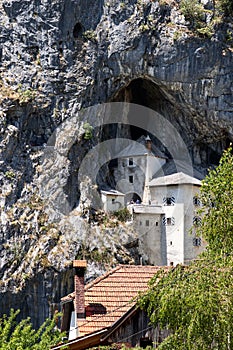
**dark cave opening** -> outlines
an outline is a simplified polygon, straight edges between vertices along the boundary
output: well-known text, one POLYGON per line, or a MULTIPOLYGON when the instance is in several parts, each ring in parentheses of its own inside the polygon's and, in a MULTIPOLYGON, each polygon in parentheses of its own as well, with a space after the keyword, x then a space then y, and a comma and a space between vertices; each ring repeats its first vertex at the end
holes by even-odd
MULTIPOLYGON (((112 99, 113 102, 126 102, 140 105, 148 108, 162 115, 178 132, 181 136, 188 149, 194 165, 201 173, 206 174, 207 170, 210 166, 214 166, 218 164, 222 154, 223 150, 229 146, 230 142, 228 135, 223 133, 217 140, 207 141, 206 135, 202 134, 202 129, 201 124, 194 123, 193 112, 191 112, 190 107, 182 102, 182 98, 162 85, 155 82, 148 78, 136 78, 116 92, 112 99)), ((128 114, 129 124, 128 133, 132 140, 137 140, 140 136, 149 134, 154 144, 169 158, 171 158, 169 151, 164 145, 161 139, 159 139, 144 129, 134 126, 134 115, 128 114)), ((147 117, 143 116, 145 120, 145 129, 147 126, 147 117)), ((209 138, 211 140, 211 134, 209 138)))
MULTIPOLYGON (((172 150, 168 149, 163 142, 163 139, 154 135, 148 123, 149 118, 146 114, 152 110, 159 114, 177 130, 186 145, 193 163, 194 172, 194 176, 200 179, 207 173, 207 169, 218 164, 221 155, 224 148, 230 143, 227 134, 212 144, 202 140, 201 130, 201 126, 198 128, 193 121, 192 116, 186 107, 179 105, 179 99, 166 90, 164 86, 158 84, 149 79, 143 78, 139 78, 133 80, 116 92, 109 102, 125 102, 146 107, 145 110, 145 115, 142 115, 142 120, 141 127, 137 126, 135 120, 134 109, 130 107, 127 113, 127 123, 111 123, 98 127, 94 129, 94 137, 91 142, 85 142, 74 145, 69 155, 71 163, 69 179, 65 190, 72 208, 76 207, 79 202, 80 192, 78 188, 78 169, 82 159, 89 150, 98 144, 111 139, 122 138, 137 141, 143 136, 149 135, 153 143, 156 147, 167 159, 166 165, 162 168, 162 175, 167 175, 179 171, 185 171, 185 165, 181 170, 177 170, 176 163, 171 154, 172 150), (72 159, 78 159, 77 163, 73 164, 72 159), (77 187, 75 192, 72 183, 77 187), (82 151, 84 146, 85 152, 82 151)), ((115 188, 114 172, 117 167, 117 159, 105 163, 101 166, 96 175, 96 184, 99 189, 115 188)), ((164 138, 170 136, 165 133, 164 138)))
MULTIPOLYGON (((169 102, 164 94, 163 94, 161 89, 156 84, 151 81, 147 79, 141 78, 133 80, 129 84, 118 91, 115 95, 112 100, 114 102, 127 102, 147 107, 153 110, 163 114, 164 111, 168 108, 169 102)), ((141 136, 147 134, 146 130, 134 126, 133 119, 133 115, 132 117, 129 112, 129 120, 130 128, 129 128, 131 139, 136 140, 141 136)))

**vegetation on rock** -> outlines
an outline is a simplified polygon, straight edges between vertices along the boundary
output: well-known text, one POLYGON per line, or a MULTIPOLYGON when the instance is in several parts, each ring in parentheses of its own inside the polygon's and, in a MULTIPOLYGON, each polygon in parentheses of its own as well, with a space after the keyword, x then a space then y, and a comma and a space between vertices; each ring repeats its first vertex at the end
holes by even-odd
POLYGON ((233 349, 233 293, 232 289, 233 277, 233 246, 232 242, 233 212, 232 196, 233 192, 233 164, 232 147, 223 153, 219 166, 215 170, 211 170, 201 186, 201 195, 203 218, 200 226, 196 230, 208 241, 208 249, 201 255, 199 260, 195 261, 188 267, 178 266, 167 272, 160 270, 150 282, 149 291, 140 297, 139 303, 140 307, 147 311, 152 324, 163 329, 168 329, 170 333, 161 344, 158 344, 158 349, 175 350, 215 349, 222 350, 233 349))
POLYGON ((113 213, 114 215, 119 221, 124 222, 129 221, 131 219, 131 215, 128 209, 127 208, 123 208, 116 211, 113 213))
POLYGON ((211 37, 215 32, 214 27, 218 22, 222 22, 224 17, 233 15, 233 2, 230 0, 214 0, 212 4, 212 9, 207 9, 205 5, 198 0, 181 0, 180 4, 180 8, 181 12, 184 16, 186 21, 189 22, 188 27, 193 31, 199 35, 207 37, 211 37))

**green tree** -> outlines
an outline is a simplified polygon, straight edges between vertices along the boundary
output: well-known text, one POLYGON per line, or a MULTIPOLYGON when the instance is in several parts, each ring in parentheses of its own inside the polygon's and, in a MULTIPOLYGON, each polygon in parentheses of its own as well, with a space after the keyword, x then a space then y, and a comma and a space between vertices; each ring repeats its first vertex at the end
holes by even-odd
POLYGON ((216 0, 220 9, 221 10, 222 10, 225 16, 233 16, 233 1, 231 0, 216 0))
POLYGON ((202 207, 200 211, 202 215, 202 224, 197 229, 197 233, 205 238, 208 243, 207 253, 214 256, 214 257, 220 254, 225 254, 232 253, 233 249, 233 173, 233 162, 232 147, 224 151, 218 167, 210 171, 207 177, 202 182, 200 197, 202 203, 202 207))
POLYGON ((33 329, 29 318, 23 320, 18 323, 16 322, 16 318, 20 311, 18 309, 17 311, 11 310, 9 316, 5 315, 0 319, 0 350, 43 350, 50 349, 51 345, 54 345, 61 341, 61 340, 64 335, 60 331, 56 329, 56 319, 47 319, 37 331, 33 329))
POLYGON ((203 182, 201 189, 201 195, 203 219, 198 231, 207 240, 208 248, 200 257, 189 266, 177 266, 173 268, 159 271, 151 281, 149 289, 139 300, 139 306, 148 312, 152 325, 169 330, 169 334, 162 343, 158 345, 158 349, 175 350, 202 350, 209 349, 228 350, 233 349, 233 291, 232 287, 233 277, 233 207, 232 199, 233 195, 233 164, 232 147, 224 152, 219 165, 215 170, 211 170, 203 182))

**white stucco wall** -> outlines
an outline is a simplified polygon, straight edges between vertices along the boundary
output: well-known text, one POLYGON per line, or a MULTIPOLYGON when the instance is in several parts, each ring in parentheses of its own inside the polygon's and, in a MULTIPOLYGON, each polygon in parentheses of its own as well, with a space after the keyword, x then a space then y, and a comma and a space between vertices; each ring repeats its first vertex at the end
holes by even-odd
POLYGON ((184 203, 178 203, 170 206, 165 206, 163 207, 165 214, 164 222, 166 233, 167 261, 167 265, 175 265, 184 263, 184 203), (167 219, 171 219, 171 224, 167 224, 167 219))
POLYGON ((135 156, 124 158, 118 159, 118 168, 114 170, 114 174, 115 180, 117 185, 116 186, 119 191, 125 193, 125 194, 133 192, 138 194, 142 200, 143 196, 146 178, 149 182, 154 175, 162 166, 162 165, 166 163, 166 160, 162 158, 158 158, 153 155, 147 154, 146 153, 143 155, 135 156), (133 176, 133 183, 130 183, 129 176, 133 176), (133 159, 133 165, 129 165, 129 159, 133 159))
POLYGON ((152 155, 148 154, 147 158, 148 166, 148 180, 151 181, 155 173, 159 171, 166 162, 166 160, 165 159, 156 157, 152 155))
POLYGON ((101 197, 103 204, 103 209, 107 212, 113 212, 118 210, 124 207, 124 196, 120 195, 106 195, 102 193, 101 196, 101 197))
POLYGON ((145 206, 134 210, 133 219, 133 224, 135 229, 138 233, 139 238, 140 246, 143 252, 145 252, 148 259, 148 263, 151 264, 160 266, 162 265, 166 265, 166 245, 165 238, 163 230, 164 228, 162 225, 162 218, 163 216, 161 207, 157 208, 149 207, 145 206))
POLYGON ((129 157, 133 159, 134 165, 129 165, 129 158, 123 158, 118 160, 118 168, 114 172, 114 177, 116 182, 116 186, 117 190, 125 194, 130 193, 137 193, 142 199, 144 189, 145 179, 146 165, 147 159, 146 161, 146 156, 142 156, 138 157, 129 157), (130 183, 129 176, 133 176, 133 183, 130 183))
POLYGON ((196 212, 198 208, 193 204, 193 198, 199 193, 199 187, 191 184, 184 184, 180 185, 150 187, 151 198, 152 204, 164 204, 164 199, 174 197, 175 201, 174 205, 168 206, 164 205, 164 210, 167 215, 175 217, 175 223, 179 222, 179 225, 175 224, 174 228, 166 226, 166 235, 168 244, 167 249, 167 253, 168 265, 170 262, 177 263, 187 263, 198 256, 199 253, 205 249, 205 245, 203 241, 201 246, 193 246, 193 240, 196 234, 191 234, 190 230, 193 225, 193 218, 197 216, 196 212), (175 234, 177 231, 177 237, 175 234))

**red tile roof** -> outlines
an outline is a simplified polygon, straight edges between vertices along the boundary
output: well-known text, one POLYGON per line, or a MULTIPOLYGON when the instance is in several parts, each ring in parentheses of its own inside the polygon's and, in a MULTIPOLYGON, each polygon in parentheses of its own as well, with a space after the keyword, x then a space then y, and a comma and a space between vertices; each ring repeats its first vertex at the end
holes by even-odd
MULTIPOLYGON (((138 291, 143 291, 147 289, 149 281, 160 268, 167 269, 166 267, 147 266, 135 265, 120 265, 114 269, 85 286, 85 296, 86 316, 86 320, 79 320, 78 323, 79 335, 82 336, 105 328, 109 328, 133 306, 136 302, 132 302, 132 298, 138 294, 138 291)), ((62 299, 62 301, 68 301, 75 298, 73 293, 62 299)))

